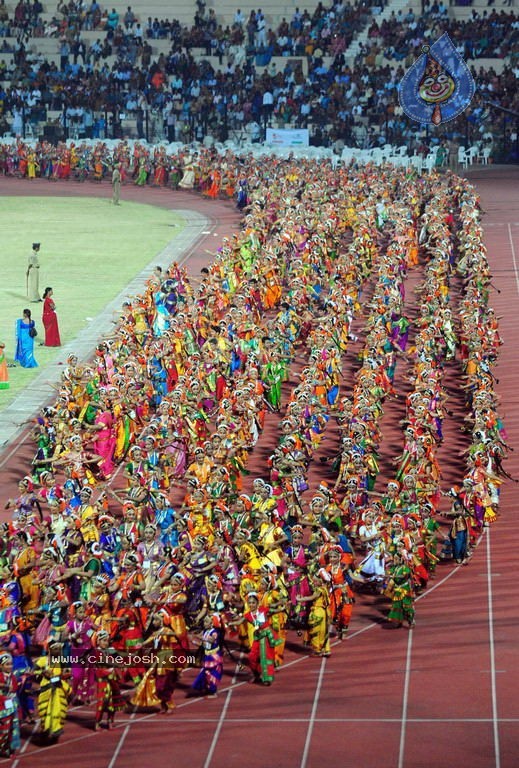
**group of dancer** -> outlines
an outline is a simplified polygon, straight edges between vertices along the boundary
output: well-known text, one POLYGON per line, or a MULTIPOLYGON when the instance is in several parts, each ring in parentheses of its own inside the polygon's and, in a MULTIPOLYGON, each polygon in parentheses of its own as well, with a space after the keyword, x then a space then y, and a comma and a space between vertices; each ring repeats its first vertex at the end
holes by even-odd
POLYGON ((19 138, 14 144, 0 143, 0 174, 10 177, 33 179, 45 178, 51 181, 65 181, 71 179, 83 182, 89 180, 99 182, 110 179, 114 168, 119 169, 121 185, 132 183, 138 186, 150 186, 191 189, 195 186, 206 196, 215 198, 221 195, 231 198, 236 194, 240 180, 244 177, 243 170, 233 162, 224 160, 215 163, 216 150, 209 152, 195 152, 184 146, 172 154, 164 145, 151 146, 139 141, 120 141, 112 150, 109 142, 61 142, 56 145, 44 140, 31 145, 19 138))
MULTIPOLYGON (((198 280, 174 263, 166 270, 154 269, 143 294, 126 302, 114 333, 100 341, 91 362, 68 358, 54 405, 43 409, 34 422, 35 457, 17 495, 5 503, 13 514, 3 536, 0 683, 4 751, 17 749, 20 719, 30 722, 37 713, 45 740, 55 740, 63 729, 69 702, 95 703, 94 726, 110 725, 121 706, 174 708, 174 693, 189 680, 190 652, 196 656, 197 677, 188 686, 188 695, 217 695, 227 653, 241 669, 247 657, 251 682, 270 686, 283 659, 288 631, 297 632, 302 652, 324 658, 347 633, 355 603, 367 590, 386 595, 391 626, 415 625, 414 601, 444 557, 467 564, 476 539, 497 514, 507 446, 491 375, 501 341, 489 298, 491 276, 482 239, 477 194, 468 182, 451 174, 420 177, 389 166, 356 168, 270 159, 267 165, 226 155, 227 174, 246 177, 247 191, 242 230, 224 241, 198 280), (446 417, 466 435, 466 460, 439 465, 446 417), (398 455, 383 433, 382 418, 406 403, 398 455), (74 658, 121 651, 135 661, 121 669, 106 663, 76 664, 74 658), (460 425, 445 390, 445 375, 456 375, 463 384, 460 425), (277 437, 258 476, 252 477, 253 461, 275 429, 277 437), (176 663, 142 664, 142 653, 149 648, 174 656, 176 663)), ((221 171, 210 151, 200 159, 215 180, 221 171)))

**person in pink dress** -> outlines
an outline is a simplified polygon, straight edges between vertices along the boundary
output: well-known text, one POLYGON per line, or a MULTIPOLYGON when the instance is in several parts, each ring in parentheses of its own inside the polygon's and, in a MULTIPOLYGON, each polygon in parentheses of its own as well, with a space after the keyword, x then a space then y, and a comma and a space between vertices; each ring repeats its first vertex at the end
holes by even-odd
POLYGON ((99 468, 105 479, 111 476, 114 469, 114 453, 116 445, 115 423, 113 414, 109 407, 107 398, 102 396, 99 403, 94 423, 87 428, 93 433, 93 438, 92 442, 95 452, 103 458, 99 464, 99 468))

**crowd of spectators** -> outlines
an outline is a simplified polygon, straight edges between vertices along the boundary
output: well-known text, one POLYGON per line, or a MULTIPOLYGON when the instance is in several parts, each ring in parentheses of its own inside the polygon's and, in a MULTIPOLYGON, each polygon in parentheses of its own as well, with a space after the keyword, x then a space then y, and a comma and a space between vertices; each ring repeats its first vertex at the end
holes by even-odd
POLYGON ((427 38, 434 41, 447 31, 460 55, 467 60, 482 58, 489 56, 495 58, 505 58, 511 55, 516 56, 519 24, 515 15, 511 12, 492 10, 484 11, 481 15, 473 8, 470 19, 464 20, 450 18, 446 6, 436 3, 427 5, 423 13, 418 17, 411 8, 405 14, 403 11, 393 12, 389 19, 382 20, 380 25, 375 17, 368 31, 368 44, 363 50, 363 56, 376 56, 380 53, 383 58, 405 63, 408 67, 420 54, 422 45, 427 38))
POLYGON ((284 18, 275 29, 268 29, 262 10, 252 11, 247 18, 238 8, 231 25, 223 27, 212 10, 199 0, 191 28, 169 19, 138 19, 130 5, 122 18, 114 11, 103 10, 95 0, 88 7, 80 3, 59 4, 51 30, 45 29, 38 1, 18 4, 14 19, 6 19, 5 6, 0 2, 0 30, 18 34, 16 43, 4 41, 2 50, 14 53, 12 66, 0 65, 0 112, 4 117, 3 129, 22 134, 29 119, 40 120, 48 108, 62 112, 61 127, 69 131, 74 124, 79 137, 122 136, 121 122, 127 114, 135 118, 138 138, 199 141, 209 134, 219 140, 246 132, 251 139, 260 141, 267 125, 276 120, 278 127, 311 127, 312 143, 338 147, 346 145, 408 144, 412 150, 424 140, 422 128, 405 117, 398 101, 398 85, 404 73, 420 53, 421 46, 448 31, 461 55, 470 61, 491 53, 507 60, 501 76, 492 68, 471 66, 478 88, 471 107, 460 118, 442 127, 435 138, 465 144, 489 134, 498 122, 500 139, 513 140, 515 128, 489 112, 489 100, 511 111, 519 111, 516 70, 518 22, 515 14, 493 9, 480 15, 474 9, 468 21, 452 20, 444 3, 426 1, 422 15, 402 11, 378 23, 379 6, 370 7, 365 0, 344 4, 341 0, 326 7, 320 1, 313 14, 296 9, 289 20, 284 18), (50 62, 40 53, 31 53, 26 40, 46 33, 58 37, 59 62, 50 62), (345 53, 354 36, 367 27, 367 38, 350 67, 345 53), (153 41, 167 38, 172 44, 168 53, 153 54, 153 41), (87 47, 80 33, 85 29, 99 30, 99 37, 87 47), (285 67, 277 66, 273 56, 286 57, 285 67), (219 58, 216 67, 206 58, 209 54, 219 58), (301 56, 306 58, 308 72, 304 72, 301 56))

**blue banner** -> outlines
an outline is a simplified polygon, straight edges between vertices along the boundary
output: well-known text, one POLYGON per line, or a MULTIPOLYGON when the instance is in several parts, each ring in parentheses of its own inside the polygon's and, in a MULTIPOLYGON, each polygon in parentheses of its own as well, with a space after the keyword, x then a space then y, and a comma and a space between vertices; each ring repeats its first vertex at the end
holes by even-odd
POLYGON ((399 85, 399 100, 404 111, 411 119, 424 124, 438 125, 453 119, 462 113, 469 105, 474 95, 475 89, 474 80, 467 65, 455 48, 446 32, 430 47, 424 46, 423 53, 405 74, 399 85))

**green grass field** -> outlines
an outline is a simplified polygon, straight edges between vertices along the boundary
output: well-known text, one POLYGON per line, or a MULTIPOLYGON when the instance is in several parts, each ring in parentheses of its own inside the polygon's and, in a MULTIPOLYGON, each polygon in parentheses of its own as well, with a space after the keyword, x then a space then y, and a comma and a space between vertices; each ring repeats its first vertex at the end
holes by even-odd
MULTIPOLYGON (((2 197, 0 204, 0 269, 2 276, 0 288, 0 337, 5 343, 8 362, 12 362, 15 352, 15 322, 25 307, 30 308, 38 330, 37 342, 45 340, 41 317, 42 304, 28 304, 26 297, 26 269, 33 242, 40 242, 40 296, 48 285, 53 288, 62 344, 69 342, 89 323, 88 318, 94 318, 183 228, 183 219, 168 210, 148 205, 126 202, 114 209, 106 199, 53 197, 2 197)), ((6 406, 41 370, 48 363, 62 358, 62 349, 41 347, 35 344, 35 356, 40 368, 24 369, 18 366, 9 369, 10 388, 0 392, 0 409, 6 406)))

